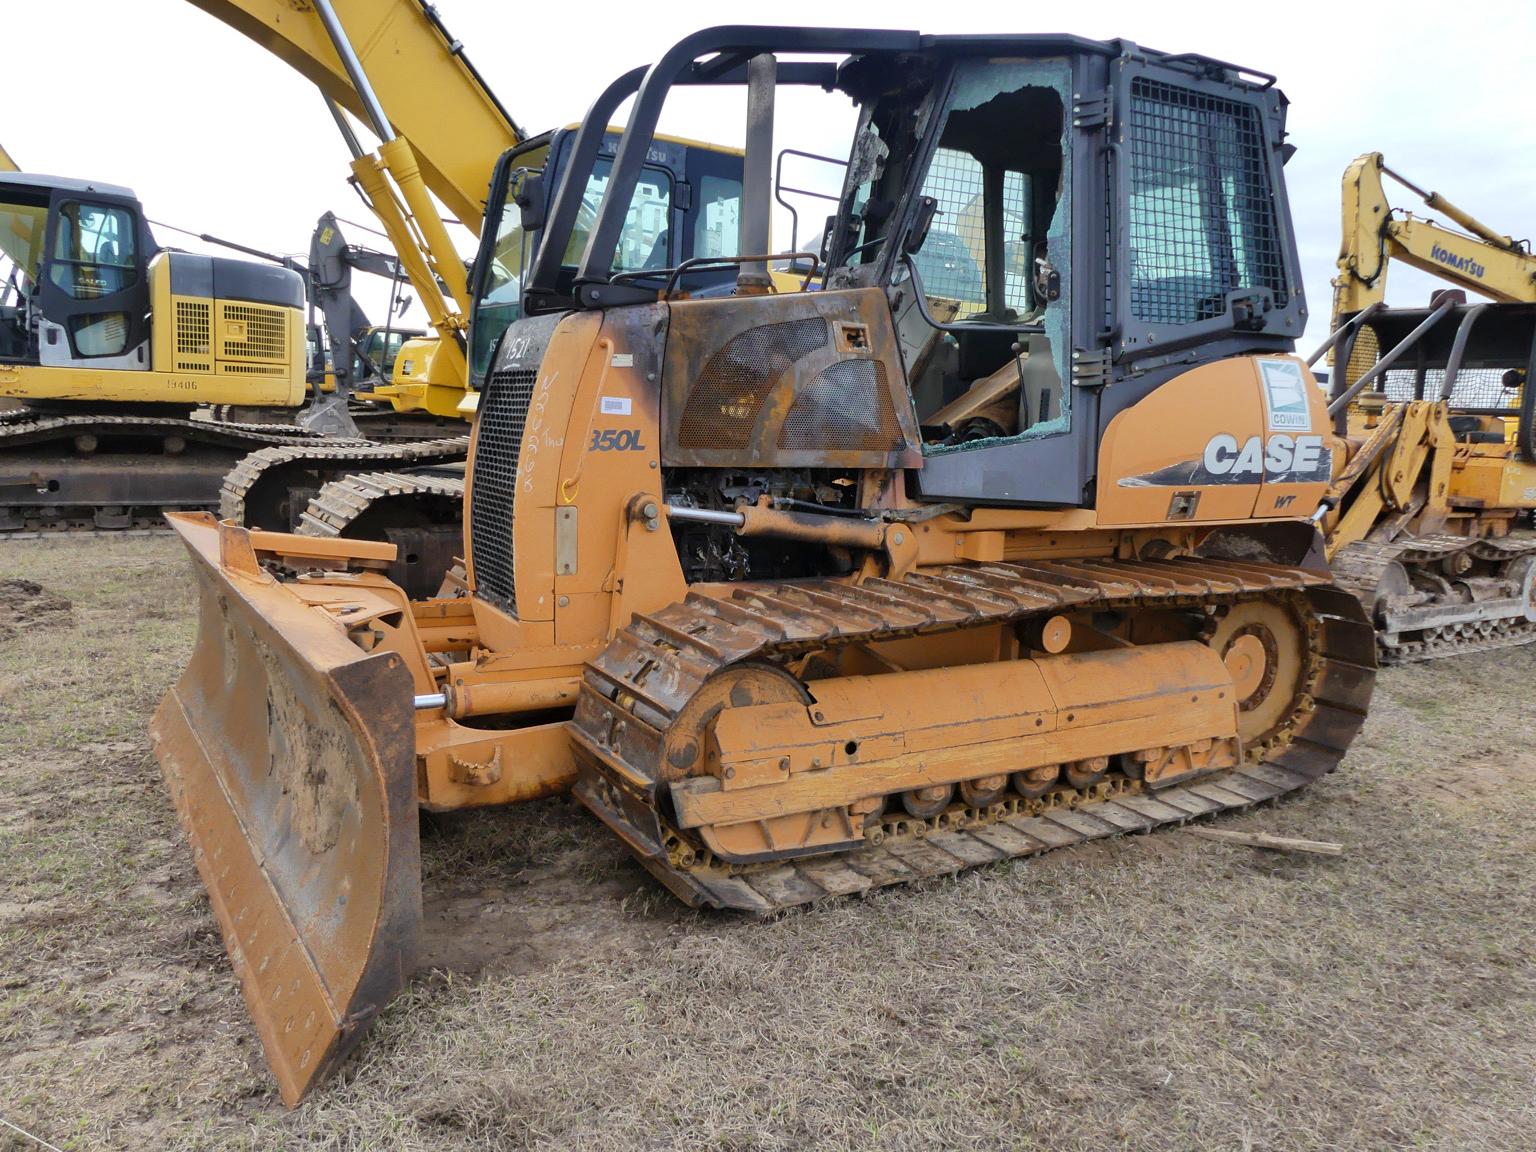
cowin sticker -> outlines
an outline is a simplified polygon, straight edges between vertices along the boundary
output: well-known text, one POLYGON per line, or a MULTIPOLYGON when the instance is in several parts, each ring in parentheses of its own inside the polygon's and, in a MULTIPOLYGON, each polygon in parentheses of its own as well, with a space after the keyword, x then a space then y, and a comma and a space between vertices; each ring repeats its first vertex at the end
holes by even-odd
POLYGON ((604 415, 618 415, 627 416, 632 414, 632 400, 627 397, 617 397, 605 396, 600 398, 600 412, 604 415))
POLYGON ((1260 359, 1258 363, 1262 381, 1268 429, 1272 431, 1307 431, 1312 426, 1305 381, 1298 363, 1291 360, 1272 360, 1260 359))

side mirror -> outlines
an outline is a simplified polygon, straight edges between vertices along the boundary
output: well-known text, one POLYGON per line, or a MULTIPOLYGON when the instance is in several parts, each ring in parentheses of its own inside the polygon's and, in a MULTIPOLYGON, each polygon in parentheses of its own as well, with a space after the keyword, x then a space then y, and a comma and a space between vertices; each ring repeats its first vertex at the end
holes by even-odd
POLYGON ((509 176, 508 200, 519 207, 521 225, 524 231, 534 231, 542 228, 545 222, 544 172, 528 169, 518 169, 509 176))
POLYGON ((907 233, 903 246, 903 253, 910 255, 916 255, 923 247, 938 210, 938 200, 933 197, 925 196, 920 198, 913 222, 907 233))

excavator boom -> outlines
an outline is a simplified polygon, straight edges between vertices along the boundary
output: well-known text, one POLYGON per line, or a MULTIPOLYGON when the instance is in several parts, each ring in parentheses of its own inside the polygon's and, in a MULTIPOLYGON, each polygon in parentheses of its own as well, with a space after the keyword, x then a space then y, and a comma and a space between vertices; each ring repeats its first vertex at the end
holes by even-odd
MULTIPOLYGON (((525 137, 428 3, 417 0, 330 0, 395 132, 410 142, 427 186, 463 226, 478 234, 489 172, 495 158, 525 137)), ((353 83, 321 20, 309 5, 296 5, 283 0, 191 0, 195 5, 254 40, 318 86, 326 95, 364 122, 369 118, 364 97, 353 83)))

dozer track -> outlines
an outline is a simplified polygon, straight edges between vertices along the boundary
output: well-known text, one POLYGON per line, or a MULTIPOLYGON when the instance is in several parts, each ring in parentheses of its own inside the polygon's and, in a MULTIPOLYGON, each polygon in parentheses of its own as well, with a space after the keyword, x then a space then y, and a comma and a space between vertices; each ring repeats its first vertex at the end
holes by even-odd
POLYGON ((262 449, 244 458, 225 478, 220 505, 220 516, 242 525, 281 531, 292 531, 302 520, 304 510, 326 484, 350 474, 378 469, 390 471, 461 463, 467 459, 469 439, 467 435, 450 438, 392 444, 310 444, 262 449))
MULTIPOLYGON (((52 413, 23 408, 0 412, 0 535, 49 531, 107 531, 156 527, 167 510, 202 511, 218 508, 220 479, 241 455, 264 449, 296 449, 323 441, 318 434, 286 424, 235 424, 161 416, 52 413)), ((364 440, 332 441, 334 446, 362 445, 364 440)))
POLYGON ((1380 663, 1399 664, 1536 643, 1536 534, 1524 532, 1504 537, 1481 539, 1439 534, 1404 538, 1391 542, 1360 541, 1340 549, 1332 564, 1339 586, 1354 595, 1377 625, 1380 663), (1395 565, 1400 573, 1395 585, 1390 578, 1395 565))
MULTIPOLYGON (((697 593, 654 614, 638 615, 587 668, 571 731, 580 771, 575 793, 659 879, 689 904, 762 913, 1057 848, 1090 839, 1248 807, 1302 787, 1335 767, 1362 723, 1374 680, 1375 640, 1357 600, 1315 573, 1265 564, 1202 559, 1140 562, 1086 561, 956 565, 894 581, 782 583, 737 588, 721 599, 697 593), (863 823, 804 800, 837 772, 856 773, 854 741, 824 760, 790 765, 796 750, 768 768, 764 833, 801 817, 810 825, 846 822, 812 850, 790 845, 746 863, 723 860, 710 849, 709 827, 679 828, 681 802, 730 799, 731 772, 689 743, 727 740, 722 719, 737 705, 785 697, 761 688, 797 664, 840 649, 909 636, 927 636, 1000 623, 1035 625, 1060 613, 1131 613, 1172 608, 1206 616, 1205 640, 1224 614, 1291 612, 1299 642, 1293 694, 1273 727, 1226 760, 1209 755, 1209 770, 1172 773, 1159 788, 1147 762, 1138 772, 1125 755, 1100 763, 1080 762, 1050 787, 1029 787, 1041 776, 1013 773, 1013 789, 961 787, 956 801, 931 812, 872 810, 863 823), (696 764, 682 780, 676 765, 692 756, 696 764), (724 780, 698 769, 712 763, 724 780)), ((1174 696, 1162 722, 1174 729, 1181 711, 1212 705, 1223 679, 1206 681, 1206 697, 1174 696)), ((1134 653, 1198 645, 1130 645, 1134 653)), ((1254 631, 1253 625, 1228 633, 1228 642, 1254 631)), ((993 662, 982 673, 996 676, 1005 666, 993 662)), ((805 687, 815 692, 828 681, 811 679, 805 687)))

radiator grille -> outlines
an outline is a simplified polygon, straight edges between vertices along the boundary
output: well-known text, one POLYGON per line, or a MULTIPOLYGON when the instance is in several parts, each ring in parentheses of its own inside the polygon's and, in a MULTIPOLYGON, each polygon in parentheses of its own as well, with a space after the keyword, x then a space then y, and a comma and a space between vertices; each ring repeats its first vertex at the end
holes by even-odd
POLYGON ((240 305, 224 304, 223 319, 244 325, 244 339, 229 336, 227 328, 222 341, 221 356, 227 358, 268 360, 286 363, 288 352, 286 316, 282 310, 240 305))
POLYGON ((212 312, 210 304, 203 302, 178 300, 175 304, 176 369, 180 371, 207 372, 211 370, 211 340, 212 312))
POLYGON ((734 336, 707 360, 686 402, 678 431, 678 445, 690 449, 745 449, 750 447, 752 433, 773 381, 804 356, 827 345, 827 322, 819 316, 804 319, 759 326, 734 336))
POLYGON ((1278 308, 1288 303, 1279 226, 1268 174, 1265 136, 1258 107, 1138 76, 1132 79, 1129 122, 1129 227, 1132 316, 1145 323, 1188 324, 1223 314, 1226 293, 1238 288, 1269 289, 1278 308))
POLYGON ((887 387, 886 369, 883 362, 865 359, 849 359, 832 364, 801 389, 781 429, 777 446, 782 449, 827 449, 873 451, 896 451, 902 448, 904 440, 887 387))
POLYGON ((536 371, 519 369, 492 373, 478 407, 478 428, 470 500, 470 536, 477 597, 516 615, 514 572, 513 533, 518 460, 526 419, 537 375, 536 371))

